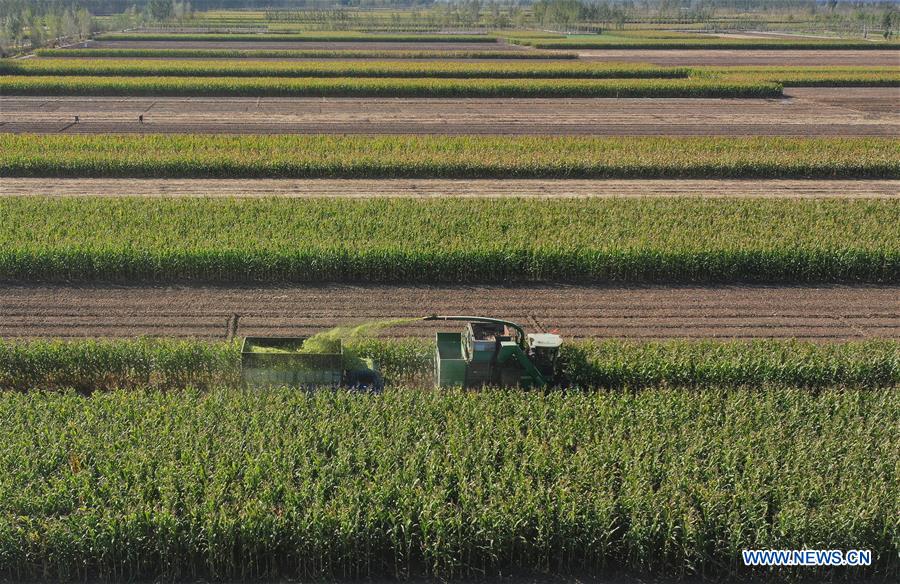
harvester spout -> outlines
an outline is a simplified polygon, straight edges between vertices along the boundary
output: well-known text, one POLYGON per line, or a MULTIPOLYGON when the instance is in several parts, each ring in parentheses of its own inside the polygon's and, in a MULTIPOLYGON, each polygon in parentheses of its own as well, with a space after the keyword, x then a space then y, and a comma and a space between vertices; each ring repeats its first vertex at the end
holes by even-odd
POLYGON ((506 320, 487 317, 456 315, 452 316, 442 315, 431 315, 423 318, 424 321, 433 321, 437 320, 446 321, 457 321, 474 322, 491 323, 505 325, 515 330, 518 336, 518 344, 524 347, 526 337, 525 332, 522 326, 516 323, 506 320))

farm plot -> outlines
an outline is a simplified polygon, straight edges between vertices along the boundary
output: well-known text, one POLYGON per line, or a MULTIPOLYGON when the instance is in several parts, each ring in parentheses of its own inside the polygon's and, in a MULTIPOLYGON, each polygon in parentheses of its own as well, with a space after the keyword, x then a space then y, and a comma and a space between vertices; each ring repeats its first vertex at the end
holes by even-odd
POLYGON ((231 49, 197 48, 193 49, 179 48, 86 48, 40 49, 34 52, 38 57, 63 58, 90 58, 94 59, 113 58, 173 59, 201 58, 206 59, 233 59, 237 58, 290 60, 319 59, 412 59, 449 61, 458 60, 505 60, 554 59, 578 59, 576 52, 541 50, 524 50, 517 46, 502 50, 487 44, 487 50, 453 50, 345 49, 249 49, 245 48, 231 49))
MULTIPOLYGON (((539 331, 559 330, 566 338, 603 339, 739 339, 794 338, 820 342, 875 338, 900 338, 900 288, 891 286, 790 286, 729 286, 709 287, 687 286, 598 287, 556 285, 496 286, 323 285, 306 286, 228 287, 72 285, 5 285, 0 301, 0 338, 70 338, 159 336, 223 340, 238 336, 289 336, 313 334, 337 325, 429 314, 475 313, 508 318, 539 331)), ((419 321, 391 328, 381 335, 396 338, 432 338, 437 325, 419 321)))
POLYGON ((361 61, 327 61, 321 62, 299 61, 217 60, 167 60, 121 59, 92 60, 84 59, 38 59, 34 60, 0 61, 0 73, 19 76, 97 76, 236 77, 272 77, 277 78, 308 77, 374 77, 417 78, 421 77, 444 78, 549 78, 570 79, 687 78, 691 71, 687 68, 663 67, 645 64, 587 63, 560 61, 469 62, 361 61))
POLYGON ((400 33, 371 33, 350 31, 312 32, 294 33, 234 34, 230 33, 148 33, 140 32, 118 33, 105 33, 98 36, 97 40, 101 42, 108 41, 167 41, 242 42, 253 44, 264 44, 270 42, 293 42, 297 43, 316 42, 349 42, 366 44, 376 42, 414 43, 425 42, 438 42, 450 44, 473 43, 495 44, 499 40, 493 36, 482 34, 400 33))
POLYGON ((900 282, 900 206, 891 200, 708 200, 704 199, 448 200, 369 199, 352 201, 329 199, 109 199, 8 197, 0 199, 0 278, 36 281, 285 282, 479 283, 492 282, 870 282, 900 282))
MULTIPOLYGON (((97 393, 93 395, 4 393, 0 398, 0 465, 7 480, 0 484, 2 576, 59 580, 204 578, 225 580, 316 579, 425 576, 462 577, 521 570, 602 575, 625 569, 644 574, 732 578, 758 575, 735 561, 746 548, 802 548, 812 541, 828 542, 838 549, 872 549, 873 566, 843 574, 891 580, 899 573, 895 552, 897 504, 896 456, 900 393, 894 389, 798 389, 774 387, 743 389, 713 387, 704 391, 649 389, 639 392, 544 393, 536 392, 389 391, 377 398, 330 391, 314 395, 289 389, 97 393)), ((776 577, 792 582, 801 572, 784 569, 776 577)), ((828 577, 835 572, 804 568, 802 574, 828 577)))
POLYGON ((206 135, 86 136, 16 135, 0 133, 0 176, 9 177, 278 178, 776 178, 875 178, 896 179, 900 173, 900 154, 896 141, 888 138, 682 137, 624 137, 338 136, 242 136, 206 135))
POLYGON ((295 78, 261 77, 177 77, 1 76, 0 91, 7 95, 165 96, 276 97, 573 97, 781 97, 782 85, 771 81, 756 81, 747 77, 731 79, 707 77, 634 79, 477 79, 358 77, 325 78, 319 77, 295 78))
POLYGON ((15 133, 283 133, 498 134, 685 135, 894 136, 900 134, 900 108, 896 100, 897 88, 801 89, 786 89, 786 100, 656 99, 536 99, 264 98, 152 98, 0 97, 0 132, 15 133), (81 121, 73 123, 76 114, 81 121))
POLYGON ((354 50, 395 51, 500 51, 507 52, 515 50, 528 51, 528 48, 510 44, 491 42, 448 42, 423 40, 415 42, 372 41, 368 42, 336 41, 309 41, 305 42, 287 41, 258 41, 254 42, 242 41, 167 40, 163 41, 139 40, 111 40, 107 41, 88 41, 83 48, 100 49, 198 49, 229 50, 326 50, 331 51, 354 50))
MULTIPOLYGON (((732 387, 779 384, 814 389, 842 386, 864 388, 896 387, 900 382, 900 341, 885 339, 854 340, 838 343, 822 343, 794 340, 672 340, 656 341, 567 339, 560 352, 560 383, 575 390, 656 388, 660 386, 685 388, 732 387)), ((0 391, 75 391, 85 394, 115 390, 168 390, 190 388, 240 387, 241 338, 220 341, 144 337, 135 339, 32 339, 0 340, 0 391)), ((428 388, 434 383, 434 336, 430 339, 368 338, 344 339, 344 348, 356 357, 373 359, 379 366, 389 388, 421 384, 428 388)))
POLYGON ((666 66, 766 66, 820 66, 824 65, 843 66, 900 66, 900 52, 879 50, 698 50, 681 50, 585 49, 581 49, 577 51, 580 59, 603 61, 651 63, 666 66))

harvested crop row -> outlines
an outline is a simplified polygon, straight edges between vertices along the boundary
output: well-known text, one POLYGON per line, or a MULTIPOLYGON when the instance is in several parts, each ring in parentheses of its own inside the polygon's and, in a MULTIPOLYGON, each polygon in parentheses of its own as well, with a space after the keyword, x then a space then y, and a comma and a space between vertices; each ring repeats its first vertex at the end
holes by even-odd
POLYGON ((281 50, 265 49, 162 49, 140 48, 133 49, 91 48, 89 49, 39 49, 34 52, 40 57, 64 58, 164 58, 169 59, 202 58, 295 59, 351 59, 480 59, 578 59, 577 53, 571 52, 531 50, 491 50, 487 51, 453 50, 446 51, 424 50, 360 50, 348 49, 344 50, 288 49, 281 50))
MULTIPOLYGON (((619 341, 567 342, 561 356, 562 385, 579 389, 639 388, 659 386, 688 387, 733 387, 774 383, 809 388, 844 386, 874 388, 900 385, 900 341, 870 341, 826 344, 779 341, 731 342, 702 341, 630 342, 619 341)), ((132 340, 40 341, 0 342, 0 390, 34 391, 74 389, 81 392, 107 391, 115 389, 142 389, 209 388, 219 385, 236 386, 240 384, 240 343, 143 339, 132 340)), ((390 384, 433 383, 434 343, 425 341, 365 339, 344 343, 357 355, 374 358, 390 384)))
POLYGON ((447 578, 528 571, 604 575, 626 570, 652 575, 701 574, 706 578, 764 577, 767 581, 830 576, 824 569, 750 571, 736 560, 746 548, 802 549, 818 541, 836 549, 872 549, 873 566, 841 573, 890 581, 900 574, 896 555, 898 503, 896 426, 900 425, 900 392, 895 389, 828 389, 813 393, 799 388, 767 388, 578 393, 388 391, 378 398, 329 392, 311 395, 291 389, 97 393, 87 398, 70 393, 2 393, 0 404, 0 572, 5 578, 67 580, 272 580, 439 576, 447 578))
POLYGON ((39 76, 160 76, 183 77, 367 77, 500 78, 569 78, 580 79, 603 78, 681 78, 689 76, 689 68, 660 67, 652 65, 580 62, 496 63, 462 62, 363 62, 344 61, 316 62, 205 61, 89 60, 63 59, 59 60, 14 60, 0 61, 0 75, 39 76))
POLYGON ((750 80, 733 81, 714 79, 451 79, 425 78, 342 78, 203 77, 146 77, 0 76, 0 94, 9 95, 215 96, 284 97, 623 97, 781 97, 782 85, 750 80))
POLYGON ((900 144, 890 138, 743 138, 721 137, 697 138, 618 137, 612 138, 564 137, 334 136, 113 135, 22 135, 0 134, 0 176, 116 177, 353 178, 737 178, 900 178, 900 144))
POLYGON ((374 34, 348 31, 343 33, 339 32, 312 32, 296 34, 263 34, 251 33, 203 34, 153 33, 110 33, 98 35, 96 40, 105 41, 165 41, 258 42, 402 42, 417 43, 424 42, 497 43, 496 37, 485 35, 441 34, 374 34))
POLYGON ((900 282, 900 206, 889 200, 845 201, 764 200, 730 201, 675 199, 649 201, 605 199, 544 201, 524 200, 432 200, 239 199, 55 199, 10 197, 0 200, 0 278, 31 281, 67 281, 356 282, 685 282, 831 282, 835 281, 900 282))
POLYGON ((507 39, 509 43, 529 46, 541 49, 649 49, 663 50, 712 49, 768 50, 900 50, 900 43, 820 39, 812 40, 772 39, 748 40, 742 39, 702 38, 668 39, 644 39, 638 38, 630 39, 609 37, 596 39, 582 38, 554 39, 534 39, 512 38, 507 39))

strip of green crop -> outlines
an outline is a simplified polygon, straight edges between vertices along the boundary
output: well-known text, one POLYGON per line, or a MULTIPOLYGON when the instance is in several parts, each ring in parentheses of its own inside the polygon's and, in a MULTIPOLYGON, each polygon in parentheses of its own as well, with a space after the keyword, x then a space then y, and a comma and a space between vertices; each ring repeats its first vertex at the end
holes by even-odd
MULTIPOLYGON (((704 80, 706 86, 727 82, 755 86, 761 83, 800 86, 877 86, 888 87, 900 85, 900 70, 892 67, 718 67, 687 68, 662 67, 646 64, 577 62, 495 63, 465 62, 373 62, 348 61, 304 62, 239 61, 95 60, 58 59, 54 60, 38 60, 0 61, 0 74, 15 76, 166 77, 216 77, 216 84, 227 83, 224 78, 279 78, 316 77, 409 78, 584 79, 684 78, 689 75, 704 80)), ((110 84, 119 85, 107 80, 99 91, 107 91, 110 84)), ((200 93, 213 90, 203 86, 200 93)), ((260 83, 260 79, 254 79, 254 87, 260 83)), ((60 91, 56 86, 46 91, 60 91)), ((82 88, 71 90, 80 93, 82 88)))
POLYGON ((889 138, 672 137, 536 137, 440 136, 166 135, 22 135, 0 134, 0 176, 116 177, 351 178, 677 178, 900 178, 900 142, 889 138))
POLYGON ((82 392, 130 388, 167 389, 190 387, 209 387, 215 385, 238 385, 240 378, 239 346, 235 343, 159 339, 55 341, 32 340, 28 341, 4 341, 0 338, 0 389, 21 391, 73 389, 82 392))
POLYGON ((139 33, 108 33, 99 35, 96 40, 103 41, 200 41, 223 42, 383 42, 406 43, 438 42, 445 43, 497 43, 497 38, 486 35, 424 34, 373 34, 357 32, 308 32, 297 34, 276 34, 241 33, 218 34, 139 33))
POLYGON ((618 49, 686 50, 691 49, 703 50, 714 49, 719 50, 728 49, 751 50, 900 50, 900 43, 820 39, 812 40, 777 39, 763 39, 757 40, 710 38, 661 39, 623 38, 592 39, 588 38, 550 39, 535 39, 509 38, 507 42, 543 49, 618 49))
POLYGON ((6 392, 0 399, 0 572, 12 580, 95 581, 203 579, 225 581, 491 576, 526 572, 612 576, 623 570, 644 575, 780 581, 844 576, 894 582, 900 574, 898 559, 900 496, 897 468, 900 389, 828 389, 812 393, 802 389, 765 387, 754 389, 571 393, 388 391, 377 397, 327 392, 312 395, 288 389, 94 393, 90 395, 6 392), (871 549, 874 564, 867 568, 749 570, 740 563, 741 549, 871 549))
POLYGON ((115 58, 163 58, 167 59, 204 58, 294 59, 301 58, 312 59, 329 58, 386 59, 514 59, 578 59, 577 53, 572 52, 529 50, 488 50, 482 51, 460 50, 439 51, 435 50, 362 50, 348 49, 344 50, 288 49, 284 50, 264 49, 153 49, 147 48, 131 49, 92 48, 88 49, 39 49, 34 52, 40 57, 115 58))
POLYGON ((900 70, 896 67, 794 66, 698 67, 664 67, 638 63, 555 62, 526 62, 509 63, 457 62, 336 61, 316 62, 251 61, 247 60, 228 61, 218 60, 209 61, 145 60, 50 59, 36 60, 0 61, 0 74, 34 76, 180 76, 207 77, 398 77, 481 78, 676 78, 691 76, 732 81, 777 83, 786 85, 823 86, 900 86, 900 70))
POLYGON ((674 79, 450 79, 428 78, 369 78, 351 77, 329 78, 308 77, 300 78, 256 77, 146 77, 0 76, 0 95, 175 96, 328 97, 780 97, 783 89, 778 84, 745 80, 735 81, 702 78, 674 79))
POLYGON ((77 281, 346 282, 726 282, 739 281, 792 282, 900 282, 900 206, 894 200, 707 200, 703 199, 471 200, 210 199, 70 198, 13 197, 0 199, 0 278, 33 281, 77 281))
MULTIPOLYGON (((630 342, 614 340, 590 342, 566 340, 561 357, 561 386, 572 389, 671 387, 736 387, 774 383, 809 388, 846 386, 870 388, 900 386, 900 341, 882 340, 826 344, 786 341, 692 341, 630 342)), ((0 341, 0 389, 20 391, 73 389, 82 392, 145 388, 159 390, 193 387, 205 389, 219 385, 236 386, 240 385, 240 350, 238 342, 211 342, 157 339, 130 340, 32 341, 0 341)), ((344 344, 357 355, 374 358, 389 384, 433 383, 433 342, 418 339, 398 340, 365 339, 344 344)))
POLYGON ((687 68, 662 67, 646 64, 575 62, 502 63, 458 62, 411 62, 343 61, 315 62, 219 61, 200 61, 63 59, 59 60, 12 60, 0 61, 0 75, 29 76, 128 76, 217 77, 357 77, 516 78, 686 78, 689 72, 687 68))
POLYGON ((698 67, 691 70, 692 75, 719 79, 738 80, 751 80, 761 82, 772 82, 787 86, 852 87, 900 87, 900 67, 878 67, 808 66, 802 67, 760 66, 745 66, 743 67, 698 67))

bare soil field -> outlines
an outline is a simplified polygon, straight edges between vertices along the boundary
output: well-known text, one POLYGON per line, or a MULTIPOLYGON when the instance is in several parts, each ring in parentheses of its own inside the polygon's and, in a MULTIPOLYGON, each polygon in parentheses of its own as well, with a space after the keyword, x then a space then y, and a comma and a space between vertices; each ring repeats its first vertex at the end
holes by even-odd
MULTIPOLYGON (((476 314, 509 318, 535 330, 557 330, 568 338, 586 337, 643 339, 670 338, 795 338, 813 340, 844 340, 876 337, 900 339, 900 287, 776 287, 754 286, 597 287, 567 286, 507 287, 454 286, 345 286, 331 285, 292 287, 150 287, 10 285, 0 295, 0 337, 129 337, 142 335, 223 339, 236 335, 305 335, 338 325, 377 319, 432 314, 476 314)), ((422 322, 394 328, 385 334, 400 337, 430 337, 440 325, 422 322)))
POLYGON ((446 99, 416 98, 266 98, 44 97, 0 97, 0 133, 263 133, 512 134, 681 135, 900 136, 900 102, 897 88, 807 88, 786 90, 784 99, 606 99, 468 98, 446 99), (144 124, 138 123, 138 115, 144 115, 144 124), (77 114, 81 123, 73 123, 77 114))
POLYGON ((818 107, 824 106, 842 108, 869 114, 900 114, 900 88, 828 88, 797 87, 784 89, 784 95, 800 102, 816 103, 818 107))
POLYGON ((745 197, 770 198, 900 198, 900 180, 573 180, 475 179, 471 180, 433 179, 106 179, 38 178, 4 178, 0 184, 0 196, 182 197, 276 197, 299 198, 322 197, 345 198, 427 198, 450 197, 492 198, 511 197, 562 198, 616 197, 694 197, 717 198, 745 197))
POLYGON ((761 65, 803 66, 827 65, 900 66, 900 51, 891 50, 744 50, 668 49, 664 50, 646 49, 579 49, 578 54, 581 59, 592 60, 626 62, 641 62, 673 66, 699 66, 703 65, 724 66, 761 65))

